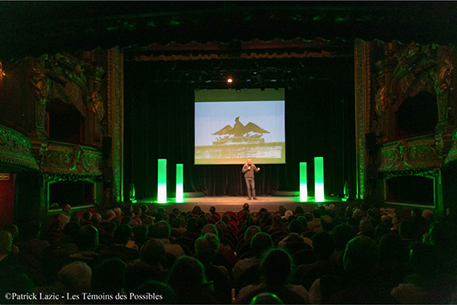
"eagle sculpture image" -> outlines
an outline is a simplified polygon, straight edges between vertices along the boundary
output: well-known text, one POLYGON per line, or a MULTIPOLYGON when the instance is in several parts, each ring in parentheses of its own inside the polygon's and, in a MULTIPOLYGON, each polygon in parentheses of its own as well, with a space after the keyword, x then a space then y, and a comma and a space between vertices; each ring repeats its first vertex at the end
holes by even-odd
MULTIPOLYGON (((219 137, 217 141, 213 142, 215 144, 223 144, 227 143, 231 139, 239 139, 235 142, 240 142, 239 140, 243 139, 247 140, 248 139, 259 139, 265 133, 271 133, 263 129, 254 123, 250 122, 246 125, 244 125, 240 122, 239 117, 236 117, 234 126, 227 125, 218 131, 217 131, 211 135, 229 135, 221 139, 219 137), (251 136, 247 135, 251 132, 258 133, 251 136), (234 135, 235 137, 229 138, 230 135, 234 135)), ((252 141, 247 141, 250 142, 252 141)))

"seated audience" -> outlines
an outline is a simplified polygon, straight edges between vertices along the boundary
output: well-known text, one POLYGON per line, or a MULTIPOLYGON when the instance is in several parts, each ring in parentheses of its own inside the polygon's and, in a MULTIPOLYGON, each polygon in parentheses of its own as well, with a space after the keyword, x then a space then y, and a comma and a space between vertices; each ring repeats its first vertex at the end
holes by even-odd
POLYGON ((310 231, 319 232, 321 229, 320 225, 321 211, 317 208, 312 211, 312 220, 308 220, 308 228, 310 231))
POLYGON ((269 229, 268 228, 268 232, 279 231, 279 230, 286 231, 287 231, 287 228, 282 218, 279 214, 276 214, 272 216, 272 222, 269 229))
POLYGON ((240 257, 245 253, 250 250, 250 244, 252 239, 257 233, 261 232, 261 230, 258 226, 254 225, 250 225, 246 230, 244 234, 243 239, 238 242, 238 246, 236 250, 237 252, 237 256, 240 257))
POLYGON ((91 292, 95 294, 112 294, 123 293, 124 291, 126 276, 126 266, 125 262, 118 257, 102 257, 93 263, 91 285, 92 287, 91 292))
POLYGON ((128 264, 126 274, 126 283, 125 287, 127 292, 133 291, 138 287, 151 280, 162 282, 165 282, 166 278, 166 274, 168 270, 164 269, 162 263, 164 262, 165 246, 163 242, 157 239, 150 239, 142 247, 140 251, 140 258, 128 264))
POLYGON ((125 224, 121 224, 115 231, 114 236, 113 243, 109 248, 103 252, 108 253, 116 253, 126 262, 137 259, 139 255, 137 250, 127 247, 128 242, 132 239, 132 230, 129 226, 125 224))
POLYGON ((363 235, 354 238, 347 244, 343 260, 344 264, 344 270, 337 274, 324 276, 314 282, 309 291, 312 304, 341 303, 394 303, 395 301, 391 296, 388 289, 383 289, 379 283, 375 272, 375 268, 378 264, 379 256, 375 240, 363 235))
POLYGON ((392 289, 400 284, 409 273, 410 269, 408 262, 408 258, 409 254, 398 234, 390 233, 384 235, 379 242, 378 246, 380 257, 379 264, 377 268, 377 273, 382 285, 388 289, 392 289))
POLYGON ((65 205, 58 217, 58 221, 60 229, 62 229, 69 223, 71 218, 70 214, 71 210, 71 207, 68 203, 67 205, 65 205))
POLYGON ((91 285, 92 270, 86 263, 79 261, 75 261, 71 263, 62 267, 58 274, 58 282, 62 285, 66 292, 73 294, 78 294, 82 292, 90 291, 91 285))
POLYGON ((180 245, 176 244, 171 244, 170 241, 170 237, 171 229, 168 223, 167 222, 162 220, 155 224, 153 228, 152 237, 159 240, 163 242, 165 246, 165 252, 172 254, 174 257, 178 258, 183 255, 185 255, 184 251, 180 245))
POLYGON ((280 205, 278 210, 281 217, 285 215, 285 213, 287 210, 285 206, 284 205, 280 205))
POLYGON ((266 233, 260 232, 253 237, 251 241, 251 249, 252 257, 239 260, 233 268, 233 277, 235 281, 239 280, 240 276, 248 269, 256 265, 260 265, 263 255, 272 247, 273 243, 271 237, 266 233))
POLYGON ((411 245, 410 262, 415 272, 405 278, 405 283, 400 284, 392 290, 392 294, 400 303, 417 304, 449 304, 451 300, 453 289, 452 279, 445 269, 446 264, 438 259, 438 252, 436 247, 419 242, 415 242, 411 245))
POLYGON ((41 225, 35 221, 28 226, 24 229, 22 234, 21 239, 17 244, 18 248, 19 248, 21 253, 26 253, 32 255, 34 258, 39 260, 43 255, 45 249, 51 245, 48 241, 39 239, 41 229, 41 225))
POLYGON ((224 266, 217 266, 213 264, 215 258, 220 244, 219 239, 216 234, 206 233, 205 235, 197 239, 195 246, 195 257, 201 262, 205 268, 205 276, 208 281, 212 281, 216 299, 221 303, 231 303, 231 290, 230 279, 228 271, 224 266))
POLYGON ((313 244, 313 251, 317 259, 315 263, 307 265, 302 265, 297 267, 296 274, 296 283, 300 284, 308 290, 310 289, 314 281, 326 275, 334 274, 339 270, 337 265, 330 260, 333 254, 335 247, 334 241, 332 236, 326 232, 319 232, 314 235, 312 240, 313 244))
POLYGON ((292 272, 292 259, 288 253, 280 249, 273 249, 267 253, 265 258, 261 265, 261 271, 263 275, 263 281, 258 285, 248 285, 241 290, 236 298, 237 303, 248 303, 258 294, 266 291, 271 292, 279 296, 285 303, 309 303, 309 296, 307 290, 301 285, 289 285, 289 279, 292 272))
POLYGON ((306 237, 303 237, 302 234, 304 230, 302 223, 298 220, 294 220, 290 222, 289 227, 289 235, 279 242, 278 245, 279 248, 287 247, 288 244, 292 242, 298 242, 298 241, 306 243, 311 249, 313 246, 312 240, 306 237))
POLYGON ((89 263, 96 257, 99 255, 96 251, 99 244, 99 237, 98 230, 94 226, 90 225, 86 225, 81 227, 78 233, 77 240, 78 252, 69 257, 80 260, 89 263))
POLYGON ((205 274, 205 267, 197 259, 186 256, 181 256, 176 261, 169 273, 168 284, 176 294, 178 298, 178 303, 195 304, 214 304, 218 302, 213 295, 212 282, 207 282, 205 274))
POLYGON ((6 259, 13 251, 13 239, 11 233, 7 231, 3 230, 1 231, 0 232, 0 269, 7 267, 7 264, 5 263, 6 259))

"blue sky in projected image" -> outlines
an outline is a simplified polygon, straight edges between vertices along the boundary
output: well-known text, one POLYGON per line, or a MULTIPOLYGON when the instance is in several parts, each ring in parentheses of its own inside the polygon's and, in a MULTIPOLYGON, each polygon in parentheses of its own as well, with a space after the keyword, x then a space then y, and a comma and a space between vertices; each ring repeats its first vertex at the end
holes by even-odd
POLYGON ((251 122, 271 133, 262 135, 266 142, 285 142, 284 101, 245 101, 241 102, 238 101, 234 102, 201 102, 195 103, 195 146, 208 145, 212 145, 212 141, 216 140, 218 136, 210 135, 228 125, 234 126, 235 122, 235 118, 239 116, 240 122, 245 125, 251 122))

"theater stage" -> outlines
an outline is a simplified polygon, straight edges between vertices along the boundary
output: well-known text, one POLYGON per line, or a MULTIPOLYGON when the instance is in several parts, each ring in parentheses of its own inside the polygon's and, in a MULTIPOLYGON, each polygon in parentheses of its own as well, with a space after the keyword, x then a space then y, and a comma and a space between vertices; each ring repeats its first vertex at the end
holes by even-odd
POLYGON ((300 202, 299 197, 297 196, 257 196, 258 200, 248 200, 246 196, 215 196, 211 197, 205 196, 203 197, 185 197, 184 203, 176 203, 174 198, 170 198, 166 204, 158 204, 156 198, 150 198, 139 200, 135 204, 148 204, 152 208, 162 207, 169 211, 176 207, 181 211, 186 211, 190 210, 196 205, 200 206, 203 211, 209 211, 210 206, 215 206, 217 212, 222 213, 228 211, 232 211, 237 212, 241 210, 244 203, 249 203, 251 212, 258 212, 261 208, 265 208, 270 212, 277 211, 280 205, 285 205, 286 209, 294 211, 300 205, 305 211, 314 209, 319 204, 335 204, 336 208, 345 207, 351 203, 341 198, 335 197, 326 198, 324 202, 315 202, 313 197, 309 197, 307 202, 300 202))

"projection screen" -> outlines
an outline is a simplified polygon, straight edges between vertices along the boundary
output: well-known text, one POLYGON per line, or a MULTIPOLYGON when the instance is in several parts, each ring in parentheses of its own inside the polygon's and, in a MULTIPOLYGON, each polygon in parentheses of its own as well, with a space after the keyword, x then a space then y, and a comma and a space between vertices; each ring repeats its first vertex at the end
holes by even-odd
POLYGON ((255 164, 285 164, 285 111, 284 88, 276 89, 251 89, 238 92, 234 90, 220 89, 201 91, 195 91, 195 157, 194 161, 195 165, 212 164, 243 164, 247 158, 251 158, 255 164))

